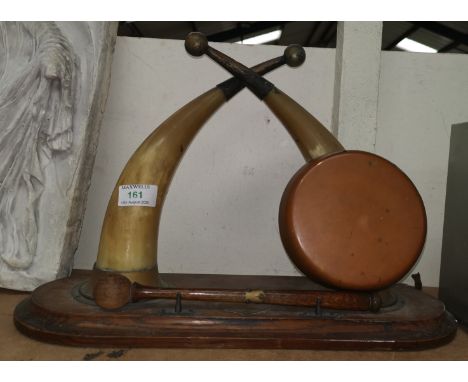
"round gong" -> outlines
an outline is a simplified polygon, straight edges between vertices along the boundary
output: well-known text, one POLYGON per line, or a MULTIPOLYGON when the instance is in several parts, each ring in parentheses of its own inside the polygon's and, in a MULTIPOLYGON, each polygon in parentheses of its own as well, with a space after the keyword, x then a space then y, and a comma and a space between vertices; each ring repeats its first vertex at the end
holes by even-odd
POLYGON ((374 154, 358 151, 344 151, 306 164, 290 181, 282 197, 279 216, 280 233, 285 249, 296 266, 310 278, 338 288, 361 290, 371 290, 385 288, 402 278, 415 263, 421 252, 426 237, 426 215, 422 199, 410 179, 394 164, 374 154))

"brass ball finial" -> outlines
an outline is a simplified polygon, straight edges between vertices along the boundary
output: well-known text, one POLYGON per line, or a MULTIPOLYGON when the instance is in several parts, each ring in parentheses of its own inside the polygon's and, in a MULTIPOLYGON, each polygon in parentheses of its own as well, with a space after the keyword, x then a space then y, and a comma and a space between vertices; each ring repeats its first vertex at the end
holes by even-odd
POLYGON ((185 48, 188 53, 194 56, 201 56, 207 52, 208 46, 208 41, 205 35, 201 33, 197 32, 192 32, 187 35, 185 42, 185 48))
POLYGON ((306 54, 304 49, 301 45, 294 44, 289 46, 285 49, 284 55, 286 62, 287 65, 291 67, 297 67, 303 64, 306 58, 306 54))

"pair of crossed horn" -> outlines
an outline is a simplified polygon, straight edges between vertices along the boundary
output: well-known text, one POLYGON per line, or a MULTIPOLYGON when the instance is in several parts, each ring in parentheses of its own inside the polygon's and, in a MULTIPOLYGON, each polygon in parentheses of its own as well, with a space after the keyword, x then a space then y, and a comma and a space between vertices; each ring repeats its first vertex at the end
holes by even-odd
MULTIPOLYGON (((392 163, 374 154, 357 151, 347 151, 321 123, 302 107, 260 75, 284 64, 297 67, 305 60, 303 48, 296 46, 288 47, 283 55, 250 69, 211 47, 201 33, 191 33, 184 43, 188 52, 197 56, 206 54, 236 77, 204 93, 178 110, 151 133, 130 158, 120 176, 110 198, 102 229, 98 255, 95 267, 96 271, 115 272, 143 285, 161 287, 164 283, 159 276, 157 265, 157 239, 161 212, 167 191, 174 173, 184 153, 205 122, 231 97, 243 88, 244 84, 272 110, 293 138, 305 159, 307 164, 297 172, 286 188, 280 205, 279 222, 281 238, 287 253, 296 266, 310 278, 336 288, 368 291, 386 288, 396 282, 410 270, 420 255, 426 234, 426 216, 421 196, 407 176, 392 163), (134 203, 123 206, 120 202, 121 191, 140 186, 157 190, 156 200, 144 200, 145 204, 134 203), (328 188, 316 186, 328 184, 328 188), (326 230, 322 224, 327 221, 326 230)), ((87 290, 92 290, 93 280, 87 290)))

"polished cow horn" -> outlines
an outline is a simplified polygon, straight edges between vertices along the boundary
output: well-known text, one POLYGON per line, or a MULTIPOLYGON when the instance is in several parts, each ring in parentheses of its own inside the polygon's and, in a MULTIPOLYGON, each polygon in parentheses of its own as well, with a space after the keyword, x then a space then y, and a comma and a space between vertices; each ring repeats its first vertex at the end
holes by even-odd
MULTIPOLYGON (((166 194, 173 175, 184 153, 195 136, 204 124, 224 102, 241 90, 244 86, 242 81, 232 78, 201 95, 178 110, 149 135, 128 161, 117 182, 109 201, 102 228, 98 254, 95 266, 95 271, 108 271, 117 272, 126 276, 132 281, 155 286, 162 285, 158 273, 156 256, 157 248, 157 239, 160 216, 166 194)), ((267 61, 252 68, 255 73, 262 75, 284 64, 291 66, 298 66, 306 59, 303 49, 298 46, 292 46, 287 48, 282 56, 267 61)), ((87 290, 87 294, 91 295, 92 285, 87 290)))

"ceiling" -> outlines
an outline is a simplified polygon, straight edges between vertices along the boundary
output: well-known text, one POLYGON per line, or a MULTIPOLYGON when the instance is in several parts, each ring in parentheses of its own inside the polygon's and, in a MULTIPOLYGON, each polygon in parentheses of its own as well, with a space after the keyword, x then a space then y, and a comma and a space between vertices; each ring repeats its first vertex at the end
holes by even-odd
MULTIPOLYGON (((336 42, 337 21, 312 21, 308 22, 284 21, 271 21, 254 22, 248 21, 168 22, 157 22, 143 21, 127 22, 123 21, 119 23, 118 36, 172 39, 184 39, 189 32, 196 31, 202 32, 207 36, 209 41, 218 42, 232 42, 259 35, 273 30, 282 29, 281 38, 267 44, 280 45, 289 45, 295 43, 307 47, 324 47, 335 48, 336 42)), ((396 45, 406 37, 445 53, 468 53, 468 22, 455 22, 449 21, 435 22, 431 21, 423 22, 393 22, 383 22, 382 50, 400 50, 396 45)))

